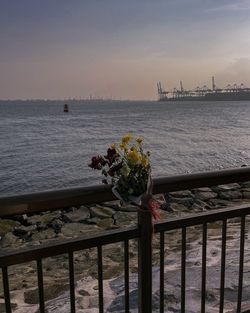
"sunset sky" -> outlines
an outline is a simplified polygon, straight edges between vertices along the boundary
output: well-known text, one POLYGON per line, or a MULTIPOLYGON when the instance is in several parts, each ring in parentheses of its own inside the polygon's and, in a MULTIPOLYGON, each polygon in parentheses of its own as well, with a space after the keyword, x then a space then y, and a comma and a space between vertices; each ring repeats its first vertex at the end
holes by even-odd
POLYGON ((217 86, 222 87, 230 83, 244 83, 250 87, 250 0, 97 0, 1 0, 0 19, 0 99, 12 98, 48 98, 89 97, 90 93, 93 97, 107 97, 127 99, 156 99, 156 82, 161 81, 164 87, 172 89, 182 80, 185 88, 190 88, 206 84, 210 86, 211 75, 215 75, 217 86))

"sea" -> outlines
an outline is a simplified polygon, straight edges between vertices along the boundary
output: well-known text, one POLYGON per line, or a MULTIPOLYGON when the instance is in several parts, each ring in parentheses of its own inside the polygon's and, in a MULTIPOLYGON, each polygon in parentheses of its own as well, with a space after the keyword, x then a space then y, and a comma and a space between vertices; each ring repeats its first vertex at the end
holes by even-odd
POLYGON ((119 142, 123 135, 129 133, 135 136, 143 136, 145 150, 150 151, 153 177, 173 175, 239 167, 250 164, 250 101, 228 102, 174 102, 140 101, 110 101, 100 100, 68 101, 69 113, 63 113, 64 101, 51 101, 37 100, 35 101, 0 101, 0 197, 52 190, 101 184, 102 177, 100 173, 88 167, 92 156, 99 154, 105 154, 108 147, 113 143, 119 142))

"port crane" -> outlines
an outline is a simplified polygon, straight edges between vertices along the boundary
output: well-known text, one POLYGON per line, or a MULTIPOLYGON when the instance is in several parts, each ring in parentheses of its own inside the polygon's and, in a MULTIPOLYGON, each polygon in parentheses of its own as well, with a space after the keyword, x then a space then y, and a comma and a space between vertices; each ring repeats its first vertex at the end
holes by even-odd
POLYGON ((179 89, 175 87, 171 90, 164 90, 162 87, 161 82, 157 82, 157 89, 158 93, 159 101, 174 100, 202 100, 204 99, 209 100, 213 99, 226 100, 230 100, 230 96, 235 100, 237 100, 237 96, 239 96, 239 100, 246 100, 250 99, 250 88, 246 87, 242 82, 239 86, 235 83, 232 85, 228 84, 223 88, 216 87, 214 75, 212 78, 212 88, 209 88, 206 84, 201 87, 197 86, 197 87, 193 89, 187 90, 183 87, 183 83, 184 82, 180 81, 180 87, 179 89))

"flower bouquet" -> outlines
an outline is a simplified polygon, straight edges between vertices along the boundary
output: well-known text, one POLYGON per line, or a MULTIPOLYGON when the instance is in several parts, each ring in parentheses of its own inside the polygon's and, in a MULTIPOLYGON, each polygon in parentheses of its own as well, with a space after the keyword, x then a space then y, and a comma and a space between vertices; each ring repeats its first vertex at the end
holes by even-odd
POLYGON ((89 166, 94 169, 100 170, 104 176, 103 183, 113 185, 112 190, 116 197, 120 200, 122 204, 133 204, 143 209, 147 209, 151 210, 152 214, 155 219, 158 218, 158 214, 157 210, 158 206, 157 202, 152 198, 152 189, 151 168, 149 159, 150 153, 143 150, 143 138, 133 138, 129 133, 122 138, 121 143, 111 145, 107 150, 107 154, 103 156, 99 155, 93 157, 89 166))

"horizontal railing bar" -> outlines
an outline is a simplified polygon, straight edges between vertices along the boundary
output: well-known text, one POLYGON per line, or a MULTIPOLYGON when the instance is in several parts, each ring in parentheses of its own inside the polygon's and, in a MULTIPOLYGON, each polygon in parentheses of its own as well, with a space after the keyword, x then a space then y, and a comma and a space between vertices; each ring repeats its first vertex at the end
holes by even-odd
POLYGON ((131 227, 124 230, 114 230, 102 232, 96 235, 89 237, 80 237, 76 239, 72 239, 61 241, 57 241, 43 244, 38 247, 32 247, 20 249, 18 251, 4 252, 0 252, 0 267, 3 267, 22 263, 40 259, 43 258, 55 256, 71 252, 77 251, 108 244, 119 242, 126 240, 138 238, 139 236, 139 229, 135 227, 131 227))
MULTIPOLYGON (((5 252, 0 252, 0 267, 12 265, 27 262, 38 259, 57 255, 67 253, 70 251, 76 251, 91 248, 100 245, 105 245, 126 240, 138 238, 140 235, 140 230, 135 227, 131 227, 125 230, 116 230, 106 231, 90 237, 81 237, 77 239, 71 239, 60 242, 53 242, 44 244, 38 247, 23 248, 17 251, 5 252)), ((223 209, 219 209, 209 212, 198 213, 182 217, 170 219, 164 222, 159 222, 155 223, 154 228, 155 233, 165 231, 198 225, 204 223, 208 223, 231 218, 238 217, 250 214, 250 205, 242 205, 233 208, 223 209)))
MULTIPOLYGON (((83 187, 60 190, 35 193, 30 194, 5 197, 0 197, 0 216, 9 216, 19 214, 31 213, 67 207, 73 205, 89 204, 93 203, 111 201, 116 199, 111 190, 111 185, 98 185, 96 186, 83 187)), ((250 167, 243 167, 241 168, 223 170, 208 172, 188 174, 157 178, 153 180, 154 185, 153 190, 154 194, 195 188, 237 182, 250 181, 250 167)))
POLYGON ((197 213, 182 217, 174 218, 168 220, 164 222, 159 222, 155 223, 154 228, 155 233, 159 232, 166 231, 183 228, 184 227, 188 227, 193 226, 200 225, 204 223, 209 223, 232 218, 244 216, 250 214, 250 204, 244 204, 233 208, 221 209, 214 210, 211 212, 207 212, 197 213))

